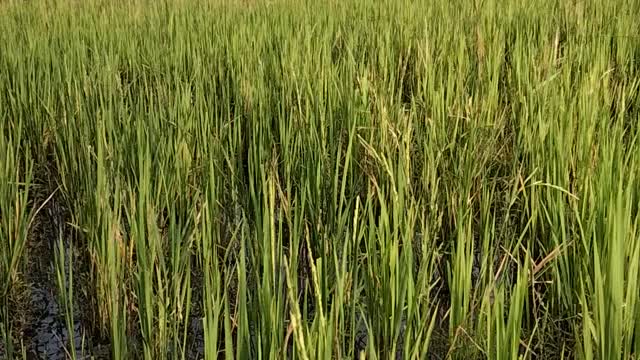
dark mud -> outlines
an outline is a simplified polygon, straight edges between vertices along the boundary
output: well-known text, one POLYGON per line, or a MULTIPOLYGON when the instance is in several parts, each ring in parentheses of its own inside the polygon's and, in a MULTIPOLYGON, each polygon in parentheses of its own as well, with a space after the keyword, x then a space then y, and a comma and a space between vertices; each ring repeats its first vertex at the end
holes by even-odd
POLYGON ((71 353, 70 347, 73 346, 77 354, 85 354, 84 347, 85 340, 82 329, 82 324, 76 320, 73 325, 73 332, 70 334, 64 322, 64 314, 60 311, 57 300, 54 295, 49 290, 42 287, 35 287, 31 289, 32 297, 31 305, 33 306, 34 314, 38 319, 27 332, 27 336, 30 337, 30 344, 28 352, 33 358, 48 359, 66 359, 71 353))
POLYGON ((204 359, 205 346, 204 341, 204 328, 203 321, 204 313, 202 308, 203 288, 202 290, 203 276, 202 272, 194 266, 191 273, 192 295, 193 302, 190 317, 188 323, 188 328, 187 349, 186 354, 188 359, 195 360, 204 359))
POLYGON ((54 360, 70 358, 74 350, 78 359, 92 358, 97 359, 108 359, 107 347, 92 338, 84 320, 83 310, 79 304, 82 300, 80 288, 74 281, 73 318, 72 328, 68 329, 65 319, 65 310, 62 304, 55 271, 55 250, 60 239, 65 250, 65 273, 69 274, 69 266, 73 266, 74 280, 81 277, 82 273, 75 273, 83 267, 78 263, 80 258, 80 250, 73 245, 72 232, 65 224, 65 212, 57 198, 52 198, 44 204, 43 208, 36 216, 31 232, 26 254, 28 254, 28 267, 24 277, 27 283, 28 301, 20 311, 28 321, 20 330, 28 359, 47 359, 54 360))

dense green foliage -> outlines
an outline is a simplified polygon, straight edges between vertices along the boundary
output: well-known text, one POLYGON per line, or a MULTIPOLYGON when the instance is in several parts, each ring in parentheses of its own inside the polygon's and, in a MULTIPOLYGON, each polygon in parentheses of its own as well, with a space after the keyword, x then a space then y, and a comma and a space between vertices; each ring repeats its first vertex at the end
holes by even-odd
POLYGON ((638 1, 485 0, 297 2, 82 1, 2 2, 0 12, 0 332, 8 356, 20 357, 21 332, 12 315, 22 311, 17 298, 30 267, 31 230, 46 199, 64 207, 68 226, 52 254, 60 299, 69 328, 77 316, 89 317, 93 329, 109 342, 112 359, 186 358, 191 316, 203 322, 206 358, 274 359, 393 358, 542 358, 631 359, 640 354, 640 176, 640 22, 638 1), (65 246, 74 246, 87 266, 65 266, 65 246), (90 315, 72 314, 78 300, 91 306, 90 315))

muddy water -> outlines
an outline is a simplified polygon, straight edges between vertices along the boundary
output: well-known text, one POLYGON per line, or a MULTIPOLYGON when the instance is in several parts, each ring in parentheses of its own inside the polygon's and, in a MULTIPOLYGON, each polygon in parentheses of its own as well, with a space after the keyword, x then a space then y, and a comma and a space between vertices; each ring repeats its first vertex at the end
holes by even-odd
POLYGON ((189 348, 187 352, 187 358, 195 360, 198 359, 203 359, 205 350, 204 343, 204 331, 202 319, 198 317, 193 317, 189 324, 189 333, 191 337, 191 343, 189 344, 189 348))
POLYGON ((84 353, 83 348, 82 324, 76 320, 73 325, 72 333, 69 332, 65 324, 64 318, 64 314, 59 307, 57 299, 49 289, 45 289, 41 287, 32 287, 31 292, 32 296, 31 301, 31 305, 37 320, 33 325, 31 330, 31 343, 27 352, 36 358, 43 359, 66 359, 71 352, 71 345, 75 348, 76 353, 80 355, 84 353))
MULTIPOLYGON (((78 359, 90 358, 91 340, 86 334, 85 327, 82 323, 82 314, 76 298, 73 305, 74 322, 71 330, 66 327, 64 308, 60 304, 54 264, 55 259, 54 252, 58 239, 62 238, 65 251, 65 273, 69 273, 69 266, 73 266, 74 272, 79 267, 77 263, 78 256, 77 251, 69 240, 71 236, 65 232, 65 226, 63 220, 63 209, 54 201, 50 201, 38 216, 31 237, 28 250, 32 261, 29 265, 29 271, 26 275, 29 286, 30 301, 23 310, 27 313, 30 323, 23 331, 23 337, 28 359, 41 359, 60 360, 69 358, 74 349, 78 359)), ((77 272, 73 274, 75 280, 81 275, 77 272)), ((107 358, 96 353, 98 359, 107 358)), ((74 295, 79 292, 74 288, 74 295)))

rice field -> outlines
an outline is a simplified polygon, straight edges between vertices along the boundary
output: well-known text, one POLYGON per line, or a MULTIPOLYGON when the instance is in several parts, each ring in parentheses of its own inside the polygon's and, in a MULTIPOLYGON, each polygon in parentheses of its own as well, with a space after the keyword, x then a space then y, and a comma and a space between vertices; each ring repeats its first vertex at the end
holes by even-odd
POLYGON ((0 6, 0 359, 639 359, 640 351, 640 1, 517 0, 343 1, 87 0, 7 1, 0 6))

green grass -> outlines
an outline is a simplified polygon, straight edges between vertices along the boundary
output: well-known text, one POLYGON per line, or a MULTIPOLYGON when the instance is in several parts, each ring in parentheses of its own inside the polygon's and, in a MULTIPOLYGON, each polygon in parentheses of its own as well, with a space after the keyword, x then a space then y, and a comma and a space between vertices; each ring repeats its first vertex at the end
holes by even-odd
POLYGON ((640 355, 640 145, 638 141, 640 118, 640 3, 616 0, 606 2, 509 0, 290 2, 142 1, 119 2, 58 0, 4 3, 0 5, 0 330, 8 357, 21 355, 15 348, 30 341, 23 330, 29 327, 10 316, 21 312, 35 238, 30 230, 45 199, 59 202, 66 212, 68 242, 52 238, 58 293, 68 329, 78 318, 110 345, 110 358, 188 359, 193 340, 190 321, 202 321, 206 359, 328 359, 525 358, 633 359, 640 355), (43 169, 50 169, 57 196, 41 182, 43 169), (70 264, 69 251, 77 251, 85 267, 70 264), (73 312, 78 301, 92 309, 86 315, 73 312))

